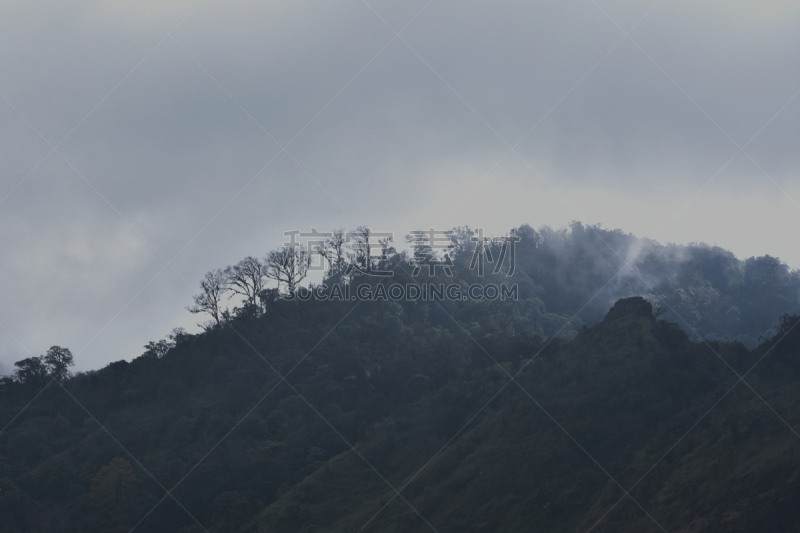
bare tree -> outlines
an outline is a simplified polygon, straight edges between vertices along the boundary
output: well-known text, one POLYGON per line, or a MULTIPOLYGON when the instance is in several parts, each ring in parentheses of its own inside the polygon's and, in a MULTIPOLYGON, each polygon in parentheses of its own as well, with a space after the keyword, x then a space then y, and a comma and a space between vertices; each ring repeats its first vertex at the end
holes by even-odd
POLYGON ((323 247, 319 251, 328 262, 329 266, 327 275, 332 276, 336 273, 341 273, 345 270, 347 262, 347 258, 345 246, 347 241, 344 230, 341 229, 333 231, 332 236, 327 238, 324 243, 323 247))
MULTIPOLYGON (((213 319, 213 325, 219 325, 223 314, 222 301, 225 292, 229 290, 227 276, 219 269, 207 272, 204 278, 201 282, 202 293, 198 295, 194 296, 194 305, 186 308, 192 313, 208 313, 213 319)), ((210 328, 201 324, 205 330, 210 328)))
POLYGON ((356 230, 347 233, 347 241, 350 245, 351 250, 348 255, 348 263, 347 274, 350 274, 354 269, 362 273, 368 272, 371 268, 371 247, 373 244, 370 239, 371 235, 370 229, 365 226, 359 226, 356 230))
POLYGON ((349 255, 349 264, 345 273, 352 278, 357 274, 392 275, 389 271, 378 271, 382 262, 388 258, 388 254, 394 254, 395 250, 390 244, 392 240, 391 234, 372 232, 370 228, 365 226, 359 226, 356 230, 347 234, 347 240, 352 251, 349 255), (381 255, 376 257, 372 253, 373 246, 381 250, 381 255))
POLYGON ((269 252, 265 259, 266 267, 266 277, 274 280, 278 282, 278 288, 280 289, 281 283, 285 283, 289 294, 293 295, 302 281, 308 274, 309 268, 311 265, 311 256, 307 251, 295 246, 286 246, 279 249, 269 252))
POLYGON ((235 294, 238 294, 245 297, 247 303, 256 306, 258 295, 263 290, 264 280, 266 273, 266 266, 260 259, 248 256, 236 265, 227 267, 224 272, 228 285, 228 290, 235 294))
POLYGON ((396 248, 392 244, 392 238, 387 237, 378 240, 378 242, 381 248, 381 255, 379 260, 384 262, 388 260, 393 256, 397 254, 396 248))

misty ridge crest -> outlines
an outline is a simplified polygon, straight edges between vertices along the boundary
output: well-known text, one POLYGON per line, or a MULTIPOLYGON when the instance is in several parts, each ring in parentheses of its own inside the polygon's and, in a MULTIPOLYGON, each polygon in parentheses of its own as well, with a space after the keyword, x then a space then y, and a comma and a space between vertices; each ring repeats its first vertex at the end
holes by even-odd
MULTIPOLYGON (((525 224, 508 232, 519 240, 513 248, 504 251, 497 239, 485 245, 499 268, 488 267, 487 275, 476 276, 475 259, 480 233, 467 227, 452 228, 447 248, 436 250, 438 258, 446 257, 455 274, 450 280, 437 270, 436 279, 465 285, 479 281, 519 285, 520 298, 547 310, 561 325, 554 330, 553 324, 540 323, 537 333, 571 335, 582 325, 598 322, 617 299, 643 294, 664 318, 675 322, 697 339, 739 340, 752 349, 762 336, 773 335, 778 315, 800 311, 800 273, 770 255, 742 260, 723 248, 704 244, 664 245, 615 230, 574 222, 567 228, 554 229, 544 225, 538 231, 525 224)), ((203 290, 189 310, 194 313, 206 313, 213 318, 202 327, 216 327, 236 314, 263 313, 280 293, 291 295, 304 288, 302 282, 309 275, 313 255, 301 249, 285 247, 270 252, 262 259, 250 256, 235 265, 210 271, 201 282, 203 290), (235 296, 241 298, 241 304, 230 309, 225 303, 235 296), (266 289, 268 281, 277 282, 277 288, 266 289)), ((351 232, 337 230, 316 251, 327 263, 323 285, 373 283, 377 280, 361 274, 368 269, 395 274, 387 282, 407 280, 410 266, 418 266, 424 275, 427 263, 419 258, 432 248, 406 235, 411 250, 398 251, 399 244, 372 236, 370 228, 362 226, 351 232), (370 248, 382 250, 378 258, 371 255, 370 248)), ((432 277, 414 275, 413 281, 432 277)))
MULTIPOLYGON (((260 259, 249 258, 218 273, 241 276, 234 301, 222 292, 214 319, 196 336, 177 329, 166 339, 148 343, 142 356, 71 376, 59 365, 59 384, 41 387, 53 373, 0 377, 0 422, 13 421, 0 434, 0 528, 4 531, 117 531, 262 533, 276 531, 425 531, 427 526, 364 461, 379 471, 439 531, 517 531, 534 523, 549 531, 572 531, 599 523, 597 531, 642 531, 649 520, 627 504, 615 508, 620 490, 528 399, 524 387, 624 486, 631 486, 738 380, 732 371, 753 371, 748 378, 792 424, 800 421, 795 409, 800 362, 799 274, 770 256, 740 260, 719 247, 666 245, 575 222, 567 229, 516 227, 515 271, 487 269, 483 280, 519 284, 518 301, 304 301, 283 299, 277 289, 264 289, 260 259), (508 375, 516 375, 520 386, 508 385, 508 375), (163 495, 169 489, 181 506, 163 495), (693 342, 698 333, 708 342, 693 342)), ((786 430, 753 395, 737 389, 639 487, 635 497, 672 530, 691 526, 696 532, 777 530, 800 519, 800 462, 786 430)), ((377 258, 345 248, 326 275, 326 283, 381 283, 381 279, 346 271, 349 262, 372 261, 382 270, 396 269, 391 282, 438 280, 444 275, 409 277, 409 255, 378 242, 387 252, 377 258)), ((470 267, 475 231, 456 227, 452 247, 453 281, 468 284, 480 279, 470 267)))

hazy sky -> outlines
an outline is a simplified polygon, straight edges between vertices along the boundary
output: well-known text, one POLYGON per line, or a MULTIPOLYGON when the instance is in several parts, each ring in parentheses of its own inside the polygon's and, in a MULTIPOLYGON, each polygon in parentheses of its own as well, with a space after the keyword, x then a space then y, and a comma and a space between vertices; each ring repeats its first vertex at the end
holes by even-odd
POLYGON ((204 272, 280 246, 286 230, 352 228, 359 224, 401 235, 413 229, 471 224, 498 233, 520 224, 562 226, 574 219, 669 242, 704 241, 726 247, 741 257, 770 254, 800 268, 797 228, 800 215, 800 3, 793 1, 638 1, 516 2, 418 1, 322 2, 119 0, 5 0, 0 7, 0 282, 0 372, 10 372, 12 361, 43 352, 54 343, 71 348, 80 370, 139 355, 146 341, 161 338, 177 325, 192 329, 196 317, 185 311, 204 272))

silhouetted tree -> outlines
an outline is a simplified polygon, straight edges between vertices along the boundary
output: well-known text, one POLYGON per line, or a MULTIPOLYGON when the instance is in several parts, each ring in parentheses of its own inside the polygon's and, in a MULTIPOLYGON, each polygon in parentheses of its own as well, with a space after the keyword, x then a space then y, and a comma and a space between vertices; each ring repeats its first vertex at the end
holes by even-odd
POLYGON ((245 297, 246 303, 255 306, 257 302, 258 295, 263 289, 263 284, 266 272, 265 266, 260 259, 248 256, 236 265, 227 267, 224 272, 228 285, 228 289, 233 293, 245 297))
POLYGON ((266 258, 266 277, 277 281, 279 289, 282 282, 285 283, 289 294, 293 295, 302 280, 306 278, 311 264, 311 256, 306 250, 302 250, 295 246, 286 246, 276 250, 269 252, 266 258))
POLYGON ((69 376, 69 372, 68 368, 74 364, 74 359, 69 349, 56 346, 52 346, 43 358, 44 363, 50 376, 60 381, 63 380, 69 376))
POLYGON ((189 338, 191 335, 187 333, 185 329, 181 327, 177 327, 172 330, 168 336, 168 338, 172 341, 173 345, 178 345, 189 338))
POLYGON ((384 274, 379 270, 381 264, 385 264, 390 255, 397 251, 390 245, 391 238, 380 238, 382 234, 375 234, 368 226, 359 226, 356 230, 347 234, 347 240, 350 245, 349 262, 346 273, 351 279, 356 276, 366 274, 384 274), (380 255, 376 256, 371 252, 374 247, 378 247, 381 251, 380 255))
POLYGON ((347 238, 350 245, 348 272, 350 274, 354 270, 362 272, 368 272, 371 268, 371 247, 375 244, 371 239, 371 230, 365 226, 359 226, 356 230, 347 234, 347 238))
POLYGON ((39 356, 37 357, 30 357, 14 363, 15 369, 15 376, 19 383, 37 385, 42 386, 47 382, 48 372, 47 366, 44 362, 43 357, 39 356))
POLYGON ((225 274, 220 269, 216 269, 207 273, 201 283, 202 293, 198 295, 194 296, 194 305, 186 308, 192 313, 208 313, 213 318, 213 323, 208 325, 198 324, 206 330, 213 326, 218 326, 223 316, 222 301, 225 292, 229 290, 228 279, 225 274))
POLYGON ((328 277, 335 277, 342 274, 346 268, 347 264, 346 245, 346 238, 344 230, 341 229, 333 231, 332 237, 327 238, 320 252, 328 262, 328 277))
POLYGON ((143 357, 152 358, 162 358, 169 350, 175 346, 175 342, 169 341, 162 339, 157 342, 151 341, 145 346, 146 350, 142 355, 143 357))

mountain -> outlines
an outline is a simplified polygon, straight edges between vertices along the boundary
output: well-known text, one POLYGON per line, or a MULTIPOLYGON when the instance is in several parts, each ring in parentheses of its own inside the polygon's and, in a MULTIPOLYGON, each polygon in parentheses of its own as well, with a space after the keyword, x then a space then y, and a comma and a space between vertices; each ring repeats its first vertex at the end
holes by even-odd
POLYGON ((664 247, 622 233, 575 225, 568 231, 519 229, 514 271, 487 272, 482 280, 470 267, 470 230, 461 229, 452 249, 453 276, 411 276, 404 254, 387 253, 376 267, 397 270, 393 279, 350 278, 348 284, 367 283, 374 293, 379 285, 426 283, 517 283, 518 299, 484 299, 324 301, 313 298, 284 299, 266 291, 256 305, 241 304, 197 336, 179 332, 169 341, 151 342, 142 356, 71 376, 30 360, 0 382, 0 531, 176 532, 519 531, 791 531, 800 520, 799 422, 800 323, 792 293, 798 274, 771 257, 740 261, 723 250, 704 246, 664 247), (737 321, 730 318, 731 307, 740 307, 737 321))

